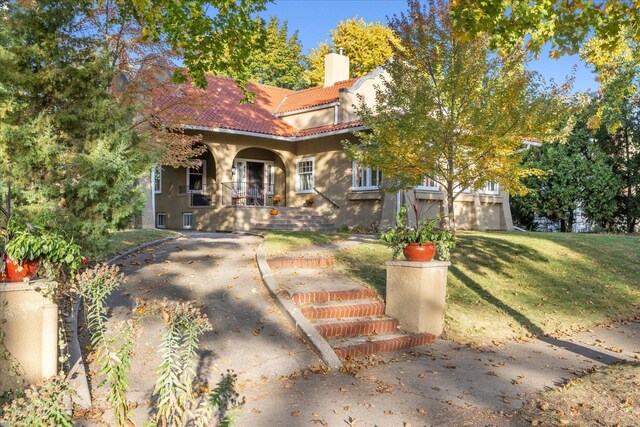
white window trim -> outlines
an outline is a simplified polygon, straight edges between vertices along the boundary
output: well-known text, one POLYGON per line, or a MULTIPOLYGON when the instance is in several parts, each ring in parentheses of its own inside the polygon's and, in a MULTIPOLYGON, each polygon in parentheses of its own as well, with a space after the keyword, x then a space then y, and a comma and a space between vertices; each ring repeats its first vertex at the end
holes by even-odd
POLYGON ((315 185, 315 157, 305 157, 296 160, 296 193, 303 194, 310 194, 314 192, 313 188, 315 185), (311 189, 305 190, 300 189, 301 185, 299 167, 301 162, 306 162, 310 161, 312 165, 311 176, 311 189))
POLYGON ((153 182, 152 180, 153 190, 154 194, 161 194, 162 192, 162 166, 157 164, 153 170, 153 182), (156 188, 156 180, 157 180, 159 184, 156 188))
POLYGON ((483 188, 479 189, 478 193, 489 195, 499 195, 500 191, 500 187, 498 183, 488 182, 487 182, 483 188), (488 190, 489 184, 495 184, 496 189, 494 190, 488 190))
POLYGON ((191 167, 187 167, 186 170, 186 193, 205 193, 206 191, 206 160, 199 159, 202 163, 201 167, 202 171, 203 188, 200 190, 191 190, 190 187, 190 173, 191 167))
POLYGON ((434 181, 436 180, 431 179, 432 182, 433 180, 434 185, 430 186, 431 185, 427 185, 429 181, 429 177, 425 177, 423 181, 422 185, 416 186, 417 191, 418 190, 427 191, 440 191, 440 187, 438 183, 434 181))
POLYGON ((356 172, 359 166, 357 160, 352 160, 352 184, 351 191, 364 191, 379 190, 381 186, 377 185, 371 185, 374 172, 379 170, 371 167, 363 167, 366 174, 365 180, 368 185, 363 186, 359 186, 357 181, 356 172))
POLYGON ((182 221, 183 229, 191 229, 193 225, 193 213, 189 212, 184 212, 182 216, 182 221), (188 225, 186 225, 185 219, 188 217, 190 217, 190 224, 188 225))
POLYGON ((162 229, 166 228, 166 224, 167 214, 163 212, 158 212, 156 215, 156 228, 158 228, 162 229), (160 224, 160 217, 163 217, 163 224, 160 224))

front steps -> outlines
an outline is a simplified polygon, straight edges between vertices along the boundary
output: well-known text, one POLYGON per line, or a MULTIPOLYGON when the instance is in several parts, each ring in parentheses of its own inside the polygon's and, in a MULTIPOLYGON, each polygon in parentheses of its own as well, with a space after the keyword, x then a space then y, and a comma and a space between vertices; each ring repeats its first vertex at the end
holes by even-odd
POLYGON ((385 303, 377 297, 377 293, 370 289, 351 289, 353 290, 310 292, 292 295, 292 299, 298 306, 304 316, 310 320, 317 330, 329 343, 339 357, 343 359, 350 357, 368 356, 372 354, 397 351, 430 344, 434 342, 436 337, 431 334, 404 334, 399 332, 400 324, 398 320, 384 315, 385 303))
POLYGON ((404 350, 433 343, 436 337, 431 334, 406 334, 400 332, 400 324, 398 320, 385 315, 385 304, 374 289, 364 287, 333 271, 334 259, 329 257, 316 257, 284 258, 272 258, 268 262, 282 292, 286 292, 323 338, 328 342, 339 358, 343 359, 380 353, 404 350))
POLYGON ((253 228, 256 230, 281 230, 304 231, 335 231, 335 225, 323 215, 315 214, 312 208, 279 208, 279 214, 270 216, 268 221, 256 223, 253 228))

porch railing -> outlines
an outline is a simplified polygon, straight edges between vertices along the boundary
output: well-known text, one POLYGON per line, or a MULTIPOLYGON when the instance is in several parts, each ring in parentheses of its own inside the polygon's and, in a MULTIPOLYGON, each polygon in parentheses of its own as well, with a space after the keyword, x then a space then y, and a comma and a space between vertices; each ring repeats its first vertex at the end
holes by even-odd
POLYGON ((264 184, 249 182, 228 182, 221 184, 222 192, 222 203, 226 205, 239 206, 273 206, 274 184, 264 184))
POLYGON ((179 186, 179 194, 188 194, 189 198, 189 206, 195 207, 199 207, 212 206, 213 202, 212 196, 209 193, 208 195, 206 185, 201 188, 196 188, 193 186, 179 186))

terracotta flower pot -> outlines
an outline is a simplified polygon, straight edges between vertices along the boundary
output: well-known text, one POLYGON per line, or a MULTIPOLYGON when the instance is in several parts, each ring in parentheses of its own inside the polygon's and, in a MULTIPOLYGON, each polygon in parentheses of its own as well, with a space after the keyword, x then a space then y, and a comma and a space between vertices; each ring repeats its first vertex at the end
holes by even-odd
POLYGON ((403 253, 405 257, 408 261, 428 262, 432 260, 436 253, 436 243, 431 242, 427 242, 422 245, 415 243, 411 243, 403 249, 403 253))
POLYGON ((22 260, 22 269, 19 269, 20 263, 18 262, 14 262, 11 258, 7 258, 6 265, 6 275, 9 282, 22 282, 26 278, 30 280, 35 277, 40 265, 40 260, 31 261, 33 260, 22 260))

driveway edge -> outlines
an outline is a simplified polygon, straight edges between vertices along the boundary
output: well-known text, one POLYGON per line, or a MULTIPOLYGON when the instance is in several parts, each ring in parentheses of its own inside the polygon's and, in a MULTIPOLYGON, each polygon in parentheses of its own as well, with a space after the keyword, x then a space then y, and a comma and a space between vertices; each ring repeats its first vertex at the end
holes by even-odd
POLYGON ((327 365, 331 369, 339 370, 344 366, 327 341, 318 332, 290 299, 285 297, 278 292, 277 284, 272 276, 271 270, 267 262, 263 247, 262 241, 256 251, 256 259, 263 283, 265 284, 275 301, 277 305, 285 314, 294 327, 305 339, 311 346, 318 355, 327 365))
MULTIPOLYGON (((72 403, 82 408, 87 409, 92 406, 91 394, 88 383, 86 370, 82 356, 78 335, 78 313, 81 302, 81 298, 77 298, 73 306, 72 314, 66 318, 69 326, 69 339, 68 343, 69 349, 69 363, 71 367, 67 376, 68 381, 76 392, 72 397, 72 403)), ((182 234, 178 234, 161 239, 149 242, 126 251, 113 257, 105 263, 112 264, 129 255, 146 248, 159 245, 182 237, 182 234)))

